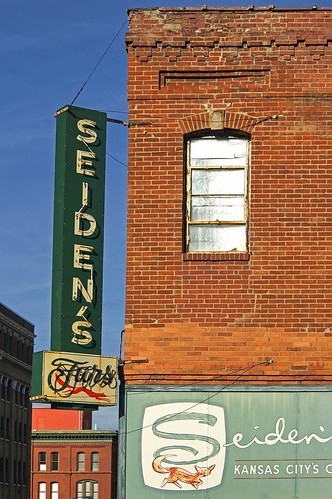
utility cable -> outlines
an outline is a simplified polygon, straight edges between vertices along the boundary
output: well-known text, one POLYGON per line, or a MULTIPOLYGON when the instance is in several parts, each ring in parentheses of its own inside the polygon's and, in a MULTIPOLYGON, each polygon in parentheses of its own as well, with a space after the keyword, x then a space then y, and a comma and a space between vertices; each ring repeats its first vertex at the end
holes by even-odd
POLYGON ((110 43, 106 49, 93 69, 80 89, 72 101, 70 105, 73 105, 76 100, 94 73, 113 44, 127 22, 127 18, 123 23, 118 31, 115 35, 110 43))
POLYGON ((111 157, 112 159, 120 164, 126 168, 128 168, 128 165, 124 163, 112 155, 110 153, 106 152, 107 156, 111 157))
MULTIPOLYGON (((208 396, 202 400, 179 412, 175 415, 180 415, 186 413, 194 408, 199 405, 210 401, 214 397, 216 396, 227 388, 235 384, 239 381, 241 377, 249 371, 258 366, 265 365, 269 365, 274 361, 269 360, 254 364, 246 368, 241 368, 229 374, 235 374, 240 371, 242 371, 237 378, 233 381, 225 385, 214 393, 208 396)), ((153 424, 123 432, 119 432, 119 435, 135 433, 142 430, 153 426, 153 424)), ((167 418, 164 420, 167 421, 167 418)))

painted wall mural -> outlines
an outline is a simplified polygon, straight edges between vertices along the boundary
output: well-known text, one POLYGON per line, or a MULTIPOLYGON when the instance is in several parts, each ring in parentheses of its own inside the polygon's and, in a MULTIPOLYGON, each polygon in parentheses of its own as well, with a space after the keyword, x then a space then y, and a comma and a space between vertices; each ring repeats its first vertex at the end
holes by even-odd
POLYGON ((145 458, 142 462, 142 467, 144 482, 147 486, 157 488, 164 487, 168 490, 173 490, 175 486, 184 490, 201 489, 210 488, 220 484, 223 472, 225 453, 223 446, 225 442, 225 425, 223 408, 205 404, 194 404, 192 408, 186 403, 174 403, 157 405, 146 408, 144 412, 142 436, 142 454, 145 458))
POLYGON ((161 387, 152 391, 131 388, 126 392, 126 446, 125 453, 126 485, 121 497, 142 499, 177 498, 182 494, 209 499, 259 498, 270 499, 292 498, 311 499, 318 496, 322 499, 330 499, 332 488, 332 397, 329 391, 275 391, 271 392, 255 391, 171 391, 161 387))

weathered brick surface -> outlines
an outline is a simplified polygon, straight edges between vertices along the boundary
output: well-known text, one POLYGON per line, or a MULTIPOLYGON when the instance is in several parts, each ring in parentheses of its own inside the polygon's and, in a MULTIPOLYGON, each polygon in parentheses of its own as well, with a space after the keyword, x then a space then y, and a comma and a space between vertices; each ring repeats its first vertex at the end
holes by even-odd
POLYGON ((129 172, 125 359, 148 358, 149 364, 127 364, 124 373, 126 382, 169 382, 198 381, 213 382, 236 378, 240 371, 269 358, 274 360, 273 366, 257 366, 246 373, 241 380, 258 383, 331 383, 332 361, 331 323, 332 285, 332 139, 332 9, 292 10, 199 8, 130 10, 130 26, 127 38, 129 72, 128 93, 131 121, 150 121, 150 125, 129 127, 129 172), (250 209, 250 253, 222 259, 216 254, 187 256, 183 252, 184 134, 210 127, 211 110, 225 110, 225 127, 247 131, 251 134, 250 209))

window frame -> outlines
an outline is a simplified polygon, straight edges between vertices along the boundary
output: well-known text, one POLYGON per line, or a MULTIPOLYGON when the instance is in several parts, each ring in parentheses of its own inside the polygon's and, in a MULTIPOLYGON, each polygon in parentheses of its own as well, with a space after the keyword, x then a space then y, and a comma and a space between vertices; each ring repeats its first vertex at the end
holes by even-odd
POLYGON ((9 484, 10 483, 11 475, 10 464, 9 459, 7 456, 5 459, 4 476, 4 482, 5 484, 9 484))
POLYGON ((91 471, 99 471, 100 459, 100 457, 99 452, 92 452, 91 455, 91 471))
POLYGON ((38 454, 38 471, 47 471, 47 453, 44 451, 40 451, 38 454))
POLYGON ((51 499, 59 499, 59 482, 51 482, 51 499))
POLYGON ((2 456, 0 456, 0 483, 3 484, 4 482, 4 470, 5 472, 4 465, 4 457, 2 456))
POLYGON ((39 482, 38 485, 38 499, 46 499, 47 495, 47 486, 46 482, 39 482))
MULTIPOLYGON (((185 180, 184 185, 183 226, 184 224, 183 237, 183 251, 184 255, 214 254, 228 257, 231 255, 248 255, 249 251, 249 211, 250 189, 250 167, 251 137, 249 133, 234 129, 214 130, 206 129, 188 134, 184 137, 184 150, 185 154, 184 163, 184 174, 185 180), (244 174, 244 187, 243 200, 244 208, 242 220, 193 220, 192 215, 192 199, 194 199, 192 192, 192 172, 197 170, 226 171, 242 170, 244 174), (236 164, 216 164, 212 160, 211 164, 204 164, 191 165, 191 144, 193 140, 203 140, 206 138, 226 139, 231 138, 243 140, 246 144, 246 156, 244 165, 236 164), (237 249, 208 249, 190 247, 189 230, 195 226, 205 226, 209 227, 226 226, 231 227, 236 226, 240 226, 244 227, 245 233, 245 248, 237 249)), ((241 195, 236 195, 220 193, 214 193, 207 196, 212 198, 235 197, 241 199, 241 195)), ((197 198, 205 196, 198 194, 197 198)))
POLYGON ((85 480, 80 480, 76 482, 76 495, 77 499, 85 499, 87 495, 91 496, 92 498, 93 499, 98 499, 99 497, 99 484, 97 480, 89 479, 85 480))
POLYGON ((77 452, 76 461, 76 467, 77 471, 85 471, 86 458, 85 453, 86 452, 77 452))
POLYGON ((51 454, 51 471, 58 471, 59 469, 59 452, 57 451, 52 451, 51 454))

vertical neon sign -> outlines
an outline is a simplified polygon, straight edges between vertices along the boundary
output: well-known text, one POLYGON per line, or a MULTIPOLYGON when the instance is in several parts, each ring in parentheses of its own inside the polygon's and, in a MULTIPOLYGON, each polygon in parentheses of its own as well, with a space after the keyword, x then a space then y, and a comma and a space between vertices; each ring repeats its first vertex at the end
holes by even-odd
POLYGON ((51 350, 101 355, 102 280, 103 258, 105 168, 106 130, 106 113, 71 106, 67 106, 56 113, 56 145, 53 250, 52 304, 51 350))

